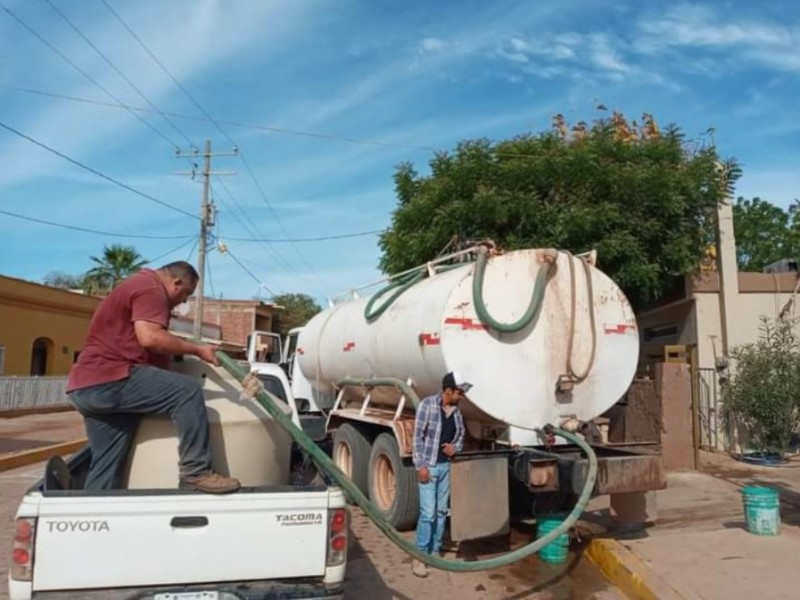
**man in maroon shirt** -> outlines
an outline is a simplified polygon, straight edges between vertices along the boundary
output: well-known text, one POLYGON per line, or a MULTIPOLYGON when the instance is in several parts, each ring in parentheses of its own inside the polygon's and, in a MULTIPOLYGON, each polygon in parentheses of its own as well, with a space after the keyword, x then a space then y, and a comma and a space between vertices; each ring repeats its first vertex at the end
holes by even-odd
POLYGON ((226 493, 238 490, 241 484, 235 479, 222 476, 212 471, 208 421, 201 385, 191 377, 166 370, 168 355, 192 354, 214 365, 218 364, 214 346, 193 343, 170 334, 168 330, 171 309, 184 302, 194 293, 198 280, 198 273, 189 263, 181 261, 165 265, 157 270, 143 269, 119 284, 99 305, 92 318, 85 344, 69 374, 67 392, 84 419, 92 455, 91 464, 84 488, 88 490, 119 488, 128 452, 141 415, 152 414, 168 414, 176 429, 179 440, 179 471, 181 487, 212 493, 226 493))

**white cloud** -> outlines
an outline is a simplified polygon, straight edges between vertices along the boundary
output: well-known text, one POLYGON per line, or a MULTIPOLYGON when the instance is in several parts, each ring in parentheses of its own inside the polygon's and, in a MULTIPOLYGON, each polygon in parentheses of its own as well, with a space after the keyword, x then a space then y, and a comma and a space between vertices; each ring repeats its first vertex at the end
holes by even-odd
POLYGON ((436 38, 426 38, 421 41, 420 47, 421 52, 435 52, 440 51, 445 48, 445 43, 443 40, 436 38))
POLYGON ((645 55, 657 55, 680 49, 694 49, 727 54, 719 58, 729 59, 732 52, 736 57, 781 71, 795 72, 800 71, 800 56, 797 49, 800 44, 800 30, 795 23, 781 24, 757 20, 746 20, 740 17, 727 15, 715 9, 690 5, 679 5, 658 16, 650 16, 639 19, 634 45, 636 51, 645 55))
MULTIPOLYGON (((166 4, 156 15, 150 9, 118 9, 132 27, 187 88, 193 89, 192 81, 203 78, 226 61, 233 60, 255 42, 260 42, 262 52, 278 47, 285 37, 293 34, 303 23, 303 13, 291 2, 224 4, 206 1, 187 7, 166 4), (214 52, 194 52, 196 39, 214 39, 214 52)), ((135 139, 141 151, 170 153, 169 147, 156 139, 131 115, 118 109, 47 102, 31 102, 24 118, 6 117, 16 128, 67 154, 77 157, 96 156, 135 139), (140 141, 149 135, 147 145, 140 141)), ((152 101, 162 106, 171 97, 186 101, 167 77, 115 21, 104 18, 89 24, 75 19, 90 39, 116 63, 152 101)), ((43 173, 74 168, 24 140, 4 135, 0 139, 0 154, 6 157, 0 180, 0 186, 24 181, 43 173)), ((55 46, 124 101, 142 103, 119 78, 105 66, 88 46, 74 35, 56 36, 48 31, 63 31, 62 27, 46 27, 28 18, 55 46)), ((67 94, 111 100, 54 54, 49 54, 41 73, 68 73, 72 84, 67 94)), ((29 35, 23 48, 16 50, 24 53, 29 47, 39 53, 41 44, 29 35)), ((168 135, 176 136, 163 122, 152 116, 146 118, 168 135)))
POLYGON ((603 34, 594 34, 589 37, 589 58, 593 64, 602 69, 608 71, 616 72, 616 74, 621 74, 631 71, 630 67, 621 60, 619 52, 613 47, 611 38, 603 34))

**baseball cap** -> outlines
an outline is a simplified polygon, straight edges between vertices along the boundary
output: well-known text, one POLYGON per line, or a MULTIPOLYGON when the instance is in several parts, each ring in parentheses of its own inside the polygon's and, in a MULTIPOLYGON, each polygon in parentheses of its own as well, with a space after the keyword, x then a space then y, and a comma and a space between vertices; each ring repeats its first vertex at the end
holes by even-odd
POLYGON ((472 384, 462 380, 457 373, 449 372, 443 377, 442 384, 442 389, 452 388, 461 390, 465 395, 473 386, 472 384))

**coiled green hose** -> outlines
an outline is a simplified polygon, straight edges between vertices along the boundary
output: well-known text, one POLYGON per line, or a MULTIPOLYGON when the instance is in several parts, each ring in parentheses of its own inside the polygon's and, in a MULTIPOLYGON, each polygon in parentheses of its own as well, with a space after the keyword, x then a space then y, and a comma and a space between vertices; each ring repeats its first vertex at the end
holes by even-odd
POLYGON ((499 332, 506 333, 513 333, 521 330, 537 319, 540 313, 549 276, 555 268, 555 262, 547 263, 539 269, 528 306, 524 314, 516 321, 512 323, 503 323, 495 319, 489 312, 483 298, 484 275, 488 260, 488 253, 483 247, 478 254, 472 281, 472 293, 475 310, 480 322, 499 332))
MULTIPOLYGON (((406 539, 387 522, 380 510, 364 495, 317 445, 277 406, 271 396, 265 392, 256 393, 256 399, 277 423, 287 431, 299 446, 311 456, 319 468, 328 474, 358 505, 384 534, 399 548, 416 559, 438 569, 456 572, 471 572, 491 569, 508 565, 527 557, 554 541, 574 524, 584 511, 593 491, 597 475, 597 458, 590 446, 580 437, 559 429, 554 429, 554 433, 576 444, 586 452, 589 460, 589 467, 585 484, 577 503, 567 517, 557 528, 540 538, 518 549, 494 558, 474 561, 460 561, 448 560, 421 552, 414 543, 406 539)), ((221 365, 241 383, 247 375, 248 371, 220 350, 217 355, 221 365)), ((378 381, 388 381, 384 378, 373 380, 358 380, 376 385, 378 381)), ((388 380, 401 383, 397 380, 388 380)))

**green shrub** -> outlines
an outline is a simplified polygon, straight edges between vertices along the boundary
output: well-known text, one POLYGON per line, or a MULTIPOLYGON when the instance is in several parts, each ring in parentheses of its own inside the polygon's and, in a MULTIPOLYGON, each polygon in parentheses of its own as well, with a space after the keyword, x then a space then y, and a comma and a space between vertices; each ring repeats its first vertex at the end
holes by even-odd
POLYGON ((763 317, 758 342, 737 347, 731 353, 735 362, 732 376, 724 391, 725 406, 738 425, 739 430, 745 431, 750 449, 758 452, 784 454, 797 427, 800 414, 800 346, 791 321, 785 320, 771 321, 763 317))

